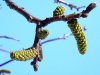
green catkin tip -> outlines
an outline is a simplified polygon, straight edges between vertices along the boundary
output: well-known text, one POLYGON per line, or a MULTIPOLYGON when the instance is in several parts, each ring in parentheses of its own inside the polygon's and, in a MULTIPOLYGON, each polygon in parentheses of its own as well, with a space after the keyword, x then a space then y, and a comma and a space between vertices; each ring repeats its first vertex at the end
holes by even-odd
POLYGON ((60 16, 64 15, 65 8, 62 6, 57 6, 55 10, 53 12, 53 16, 60 16))
POLYGON ((48 30, 44 29, 40 31, 40 33, 39 31, 37 35, 39 39, 43 40, 44 39, 48 36, 49 32, 48 30))
POLYGON ((27 49, 21 50, 12 52, 11 51, 10 56, 12 60, 24 61, 29 60, 33 58, 37 55, 37 53, 35 49, 36 48, 29 48, 27 49))
POLYGON ((85 54, 86 52, 87 45, 86 40, 86 38, 81 26, 79 24, 77 20, 78 19, 73 19, 69 21, 68 20, 68 25, 72 32, 77 42, 78 48, 80 54, 85 54))

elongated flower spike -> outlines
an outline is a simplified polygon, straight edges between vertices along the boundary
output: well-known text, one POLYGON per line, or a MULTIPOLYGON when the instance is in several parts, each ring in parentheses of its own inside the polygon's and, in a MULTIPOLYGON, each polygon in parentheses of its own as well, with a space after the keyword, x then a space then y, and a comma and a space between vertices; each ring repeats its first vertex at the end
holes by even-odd
POLYGON ((33 58, 37 55, 37 53, 35 49, 36 48, 29 48, 27 49, 21 50, 13 52, 10 53, 10 56, 12 60, 23 61, 29 60, 33 58))
POLYGON ((87 45, 86 40, 85 34, 84 33, 82 29, 77 20, 78 19, 73 19, 69 21, 68 20, 68 25, 72 32, 77 42, 78 48, 80 54, 85 54, 86 52, 87 45))

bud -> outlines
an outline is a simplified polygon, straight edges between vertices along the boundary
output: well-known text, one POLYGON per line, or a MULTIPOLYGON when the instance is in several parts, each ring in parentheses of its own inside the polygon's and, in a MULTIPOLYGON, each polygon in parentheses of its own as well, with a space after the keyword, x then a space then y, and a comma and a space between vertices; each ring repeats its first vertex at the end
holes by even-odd
POLYGON ((42 29, 44 30, 39 31, 37 35, 39 39, 43 40, 44 39, 48 36, 49 33, 48 30, 42 29))

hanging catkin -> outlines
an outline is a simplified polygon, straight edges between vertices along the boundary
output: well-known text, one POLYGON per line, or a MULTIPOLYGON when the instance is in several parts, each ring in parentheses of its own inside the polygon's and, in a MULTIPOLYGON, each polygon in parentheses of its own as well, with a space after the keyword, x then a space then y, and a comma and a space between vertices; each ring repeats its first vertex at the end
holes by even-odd
POLYGON ((77 20, 78 19, 73 19, 69 21, 68 20, 68 25, 72 32, 77 42, 79 52, 82 54, 85 54, 86 53, 86 49, 87 45, 86 42, 86 38, 81 26, 80 25, 77 20))

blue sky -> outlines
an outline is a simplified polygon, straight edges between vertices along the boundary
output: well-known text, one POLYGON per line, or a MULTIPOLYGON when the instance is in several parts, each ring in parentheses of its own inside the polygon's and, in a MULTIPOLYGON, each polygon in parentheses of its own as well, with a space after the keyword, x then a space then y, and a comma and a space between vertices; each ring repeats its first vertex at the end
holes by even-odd
MULTIPOLYGON (((2 67, 0 67, 0 69, 8 69, 12 71, 13 72, 9 75, 46 75, 80 75, 100 75, 100 52, 99 48, 100 50, 99 44, 100 46, 100 39, 99 41, 100 35, 99 36, 100 30, 99 20, 100 14, 100 1, 98 0, 97 7, 91 12, 90 13, 87 18, 80 18, 78 19, 81 25, 81 26, 85 26, 87 29, 87 31, 85 32, 87 40, 88 47, 87 48, 87 53, 84 55, 79 54, 76 42, 73 36, 71 36, 65 40, 61 40, 53 42, 48 43, 43 45, 43 53, 44 57, 43 61, 38 63, 39 65, 39 70, 36 72, 33 71, 33 67, 29 63, 33 60, 25 61, 27 62, 14 61, 2 67)), ((9 9, 3 0, 0 0, 0 3, 2 3, 2 9, 0 9, 0 35, 5 35, 13 37, 19 40, 20 40, 20 42, 4 39, 0 39, 0 45, 4 45, 1 47, 7 50, 10 51, 22 50, 20 49, 31 47, 34 41, 35 32, 35 28, 37 26, 33 23, 30 23, 21 15, 15 11, 9 9)), ((61 5, 63 4, 55 4, 53 0, 13 0, 13 2, 14 2, 18 5, 25 8, 29 13, 36 17, 41 19, 45 19, 46 17, 50 17, 53 15, 53 11, 57 5, 61 5)), ((47 39, 49 39, 57 37, 64 34, 65 33, 71 33, 70 29, 68 27, 66 22, 55 22, 50 24, 46 27, 43 29, 48 29, 50 33, 50 34, 47 39)), ((86 6, 90 3, 96 1, 94 0, 64 0, 70 3, 73 3, 79 6, 86 5, 86 6)), ((9 55, 8 53, 0 52, 0 64, 10 59, 9 55)), ((66 8, 65 14, 70 14, 76 12, 76 13, 78 12, 74 9, 71 11, 68 6, 62 5, 66 8)), ((81 9, 79 12, 80 12, 83 10, 81 9)))

